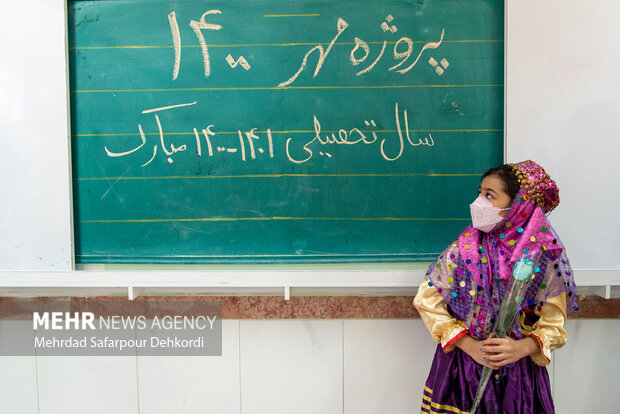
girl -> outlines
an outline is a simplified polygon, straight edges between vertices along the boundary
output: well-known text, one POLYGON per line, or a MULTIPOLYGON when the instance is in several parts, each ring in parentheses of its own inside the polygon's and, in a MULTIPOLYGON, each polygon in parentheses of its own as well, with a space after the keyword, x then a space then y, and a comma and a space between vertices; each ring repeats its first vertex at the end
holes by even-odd
POLYGON ((541 166, 531 161, 507 164, 488 170, 483 176, 478 197, 471 206, 472 222, 429 268, 414 300, 414 304, 433 339, 439 343, 423 393, 421 413, 467 413, 471 408, 484 366, 495 369, 480 403, 480 413, 554 413, 546 365, 550 364, 550 352, 565 344, 566 334, 563 328, 568 311, 576 310, 576 290, 571 269, 562 243, 545 216, 559 204, 558 188, 541 166), (502 301, 507 292, 514 264, 522 257, 537 256, 535 272, 519 307, 519 312, 506 338, 489 337, 502 301))

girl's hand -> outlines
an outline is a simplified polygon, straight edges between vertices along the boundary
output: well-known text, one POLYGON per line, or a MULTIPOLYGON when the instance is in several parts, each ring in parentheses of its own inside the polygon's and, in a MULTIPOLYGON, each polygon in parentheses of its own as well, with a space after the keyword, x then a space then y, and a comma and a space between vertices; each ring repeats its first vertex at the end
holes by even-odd
POLYGON ((475 362, 483 366, 488 367, 495 370, 501 366, 494 362, 489 359, 489 354, 483 351, 481 346, 482 342, 480 342, 473 338, 468 335, 466 335, 461 338, 455 342, 455 346, 458 347, 471 357, 475 362))
POLYGON ((524 357, 531 355, 539 350, 539 344, 533 337, 527 337, 520 340, 515 340, 509 337, 503 338, 490 338, 483 341, 479 342, 480 350, 484 355, 484 360, 489 362, 487 363, 495 369, 519 360, 524 357))

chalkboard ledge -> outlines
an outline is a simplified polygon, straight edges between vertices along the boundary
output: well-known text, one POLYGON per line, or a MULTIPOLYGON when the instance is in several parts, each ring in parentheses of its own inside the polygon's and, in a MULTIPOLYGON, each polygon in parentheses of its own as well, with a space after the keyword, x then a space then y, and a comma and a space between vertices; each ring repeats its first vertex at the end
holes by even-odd
MULTIPOLYGON (((414 296, 425 275, 425 269, 363 270, 290 270, 143 270, 139 271, 85 270, 50 272, 0 272, 0 296, 11 297, 72 296, 123 296, 133 299, 141 295, 173 296, 184 295, 216 295, 245 296, 252 295, 283 296, 287 299, 293 296, 414 296)), ((620 269, 608 270, 574 270, 579 296, 596 295, 610 299, 620 297, 620 269)))

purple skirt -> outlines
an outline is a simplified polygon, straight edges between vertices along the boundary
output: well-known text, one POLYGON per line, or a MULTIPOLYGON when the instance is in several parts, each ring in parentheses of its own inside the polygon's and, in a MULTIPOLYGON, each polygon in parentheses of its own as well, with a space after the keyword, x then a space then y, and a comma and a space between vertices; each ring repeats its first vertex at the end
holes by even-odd
MULTIPOLYGON (((488 384, 478 410, 479 414, 511 413, 522 414, 554 413, 554 408, 548 374, 546 368, 537 365, 527 356, 509 366, 504 367, 501 371, 494 371, 488 384)), ((440 345, 438 345, 424 391, 421 412, 426 413, 454 414, 469 413, 476 393, 483 367, 475 362, 471 357, 458 348, 445 354, 440 345)))

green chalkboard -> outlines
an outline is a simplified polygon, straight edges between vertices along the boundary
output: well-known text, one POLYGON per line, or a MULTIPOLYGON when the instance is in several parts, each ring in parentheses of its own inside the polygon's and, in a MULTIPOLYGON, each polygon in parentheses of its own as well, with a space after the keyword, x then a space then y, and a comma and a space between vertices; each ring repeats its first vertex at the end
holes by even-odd
POLYGON ((236 263, 430 260, 469 223, 468 204, 475 198, 481 172, 503 160, 503 0, 435 0, 401 1, 332 0, 114 1, 70 1, 68 13, 76 255, 77 262, 236 263))

